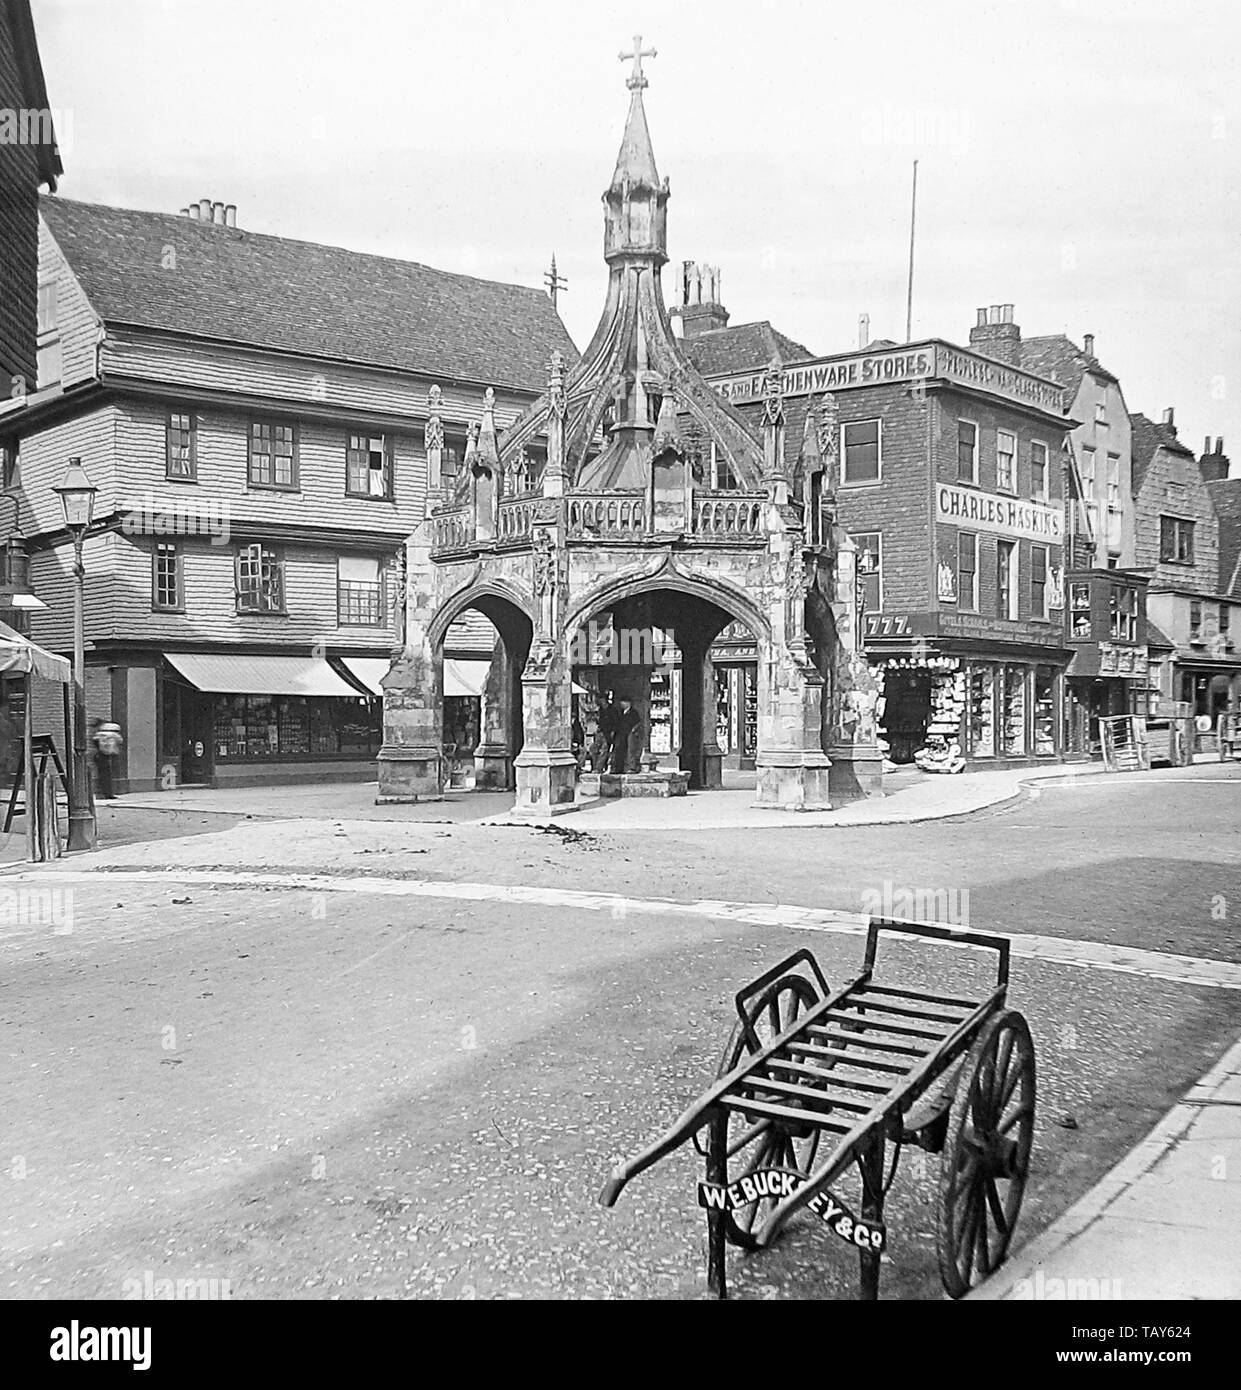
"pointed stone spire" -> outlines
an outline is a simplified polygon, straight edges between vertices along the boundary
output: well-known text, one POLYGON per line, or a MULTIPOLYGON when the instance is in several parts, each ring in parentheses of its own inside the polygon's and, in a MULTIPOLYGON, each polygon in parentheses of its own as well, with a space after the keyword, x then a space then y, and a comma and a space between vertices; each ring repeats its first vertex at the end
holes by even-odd
POLYGON ((683 458, 686 451, 679 431, 678 416, 678 403, 669 386, 665 384, 651 448, 652 456, 656 458, 669 452, 683 458))
POLYGON ((632 94, 628 116, 611 185, 612 190, 619 191, 628 186, 658 190, 660 186, 650 135, 641 95, 648 82, 642 70, 642 58, 658 56, 655 49, 643 50, 639 34, 634 39, 634 52, 619 54, 621 61, 633 60, 634 68, 626 83, 632 94))
POLYGON ((633 60, 633 71, 627 82, 631 95, 629 111, 611 183, 604 197, 607 210, 605 222, 605 257, 610 263, 615 256, 642 257, 663 264, 666 260, 666 205, 669 194, 667 182, 660 183, 643 104, 642 91, 648 84, 641 67, 643 57, 655 57, 655 50, 642 50, 640 36, 635 36, 634 52, 619 55, 623 61, 633 60))
POLYGON ((494 389, 490 387, 485 390, 481 424, 476 440, 476 455, 475 462, 487 466, 498 476, 499 472, 499 453, 494 413, 495 399, 494 389))

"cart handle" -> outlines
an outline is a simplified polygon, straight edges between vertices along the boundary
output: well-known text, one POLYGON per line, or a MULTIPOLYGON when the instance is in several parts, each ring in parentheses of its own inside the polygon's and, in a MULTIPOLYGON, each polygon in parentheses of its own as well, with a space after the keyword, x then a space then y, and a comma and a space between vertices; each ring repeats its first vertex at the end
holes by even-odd
POLYGON ((990 933, 974 932, 948 924, 928 923, 871 917, 868 928, 865 957, 865 967, 869 972, 874 966, 880 932, 894 932, 937 939, 994 950, 998 953, 997 970, 997 987, 1006 988, 1009 978, 1010 939, 1006 936, 990 933))
POLYGON ((735 1005, 743 1030, 756 1052, 761 1045, 752 1025, 746 1015, 744 1005, 753 996, 784 975, 795 969, 803 963, 808 964, 816 979, 821 997, 826 997, 831 991, 825 977, 811 951, 805 947, 793 953, 740 990, 735 996, 735 1005))

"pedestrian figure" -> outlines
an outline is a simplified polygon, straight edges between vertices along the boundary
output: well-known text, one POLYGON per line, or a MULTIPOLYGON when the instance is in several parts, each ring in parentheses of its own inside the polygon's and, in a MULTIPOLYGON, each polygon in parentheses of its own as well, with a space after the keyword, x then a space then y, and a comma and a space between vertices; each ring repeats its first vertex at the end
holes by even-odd
POLYGON ((611 772, 616 773, 635 773, 640 770, 639 757, 640 750, 634 748, 635 736, 641 727, 641 717, 630 699, 622 697, 616 719, 611 751, 611 772))
POLYGON ((94 756, 98 794, 103 799, 115 799, 114 781, 116 765, 124 742, 119 726, 114 723, 98 720, 94 722, 91 740, 94 756))
POLYGON ((598 727, 592 754, 593 771, 604 773, 610 769, 619 712, 612 700, 611 692, 605 692, 598 712, 598 727))

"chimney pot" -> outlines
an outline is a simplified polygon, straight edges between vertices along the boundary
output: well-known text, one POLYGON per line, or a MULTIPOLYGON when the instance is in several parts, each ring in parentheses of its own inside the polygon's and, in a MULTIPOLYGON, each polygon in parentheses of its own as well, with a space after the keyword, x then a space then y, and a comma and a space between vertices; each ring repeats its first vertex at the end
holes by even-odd
POLYGON ((190 214, 188 207, 183 207, 180 211, 180 215, 188 218, 190 214))
POLYGON ((214 224, 223 225, 224 221, 224 202, 216 200, 212 204, 212 220, 214 224))
POLYGON ((977 317, 976 326, 985 326, 987 323, 987 310, 984 306, 977 309, 977 317))
POLYGON ((198 203, 200 219, 204 221, 209 221, 211 217, 211 200, 208 198, 201 198, 198 203))
POLYGON ((864 313, 859 316, 858 325, 858 344, 859 348, 865 348, 869 342, 869 328, 870 320, 868 314, 864 313))
POLYGON ((1094 358, 1095 354, 1094 347, 1095 339, 1093 334, 1085 334, 1083 339, 1085 352, 1088 357, 1094 358))
POLYGON ((1162 418, 1162 423, 1166 426, 1175 428, 1174 415, 1174 407, 1169 407, 1164 410, 1162 418))
POLYGON ((1213 452, 1211 447, 1212 441, 1209 435, 1205 437, 1204 447, 1203 451, 1204 455, 1209 455, 1213 452))
POLYGON ((189 205, 188 210, 188 215, 191 220, 200 220, 200 211, 198 203, 196 202, 189 205))
POLYGON ((1215 452, 1222 455, 1224 451, 1224 438, 1221 436, 1216 438, 1215 452))
POLYGON ((1001 306, 1001 321, 1007 324, 1013 322, 1014 310, 1014 305, 1010 303, 1001 306))
POLYGON ((236 227, 236 215, 237 209, 235 204, 227 204, 225 210, 225 222, 228 227, 236 227))

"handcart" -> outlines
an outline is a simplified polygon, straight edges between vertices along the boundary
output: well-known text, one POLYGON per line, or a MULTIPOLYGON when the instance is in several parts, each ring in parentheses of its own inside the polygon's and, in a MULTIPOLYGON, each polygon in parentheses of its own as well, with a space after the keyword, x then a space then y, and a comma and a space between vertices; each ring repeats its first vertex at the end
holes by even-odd
POLYGON ((691 1138, 707 1162, 697 1198, 708 1215, 708 1287, 721 1298, 727 1297, 725 1244, 753 1250, 769 1246, 792 1215, 806 1207, 860 1254, 860 1297, 877 1299, 881 1257, 888 1243, 883 1204, 905 1144, 940 1154, 936 1249, 946 1293, 956 1299, 999 1267, 1009 1248, 1028 1175, 1036 1104, 1035 1052, 1026 1019, 1005 1005, 1009 967, 1009 939, 947 926, 870 919, 863 972, 833 993, 809 949, 798 950, 736 994, 737 1019, 712 1086, 654 1143, 614 1171, 599 1200, 610 1208, 630 1180, 691 1138), (881 984, 874 978, 879 937, 885 933, 937 939, 996 951, 996 986, 980 999, 881 984), (832 1189, 856 1163, 862 1181, 857 1214, 832 1189))

